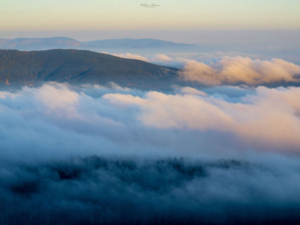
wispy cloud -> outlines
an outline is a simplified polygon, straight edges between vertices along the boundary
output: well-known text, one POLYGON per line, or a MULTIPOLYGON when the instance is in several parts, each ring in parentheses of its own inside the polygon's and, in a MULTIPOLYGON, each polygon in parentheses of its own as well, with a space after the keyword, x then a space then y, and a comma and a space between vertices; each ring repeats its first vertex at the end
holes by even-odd
POLYGON ((171 61, 173 60, 169 57, 163 54, 156 54, 153 56, 144 56, 137 54, 130 54, 132 53, 119 54, 115 53, 111 55, 113 55, 119 57, 131 59, 135 59, 144 61, 153 62, 158 62, 171 61))

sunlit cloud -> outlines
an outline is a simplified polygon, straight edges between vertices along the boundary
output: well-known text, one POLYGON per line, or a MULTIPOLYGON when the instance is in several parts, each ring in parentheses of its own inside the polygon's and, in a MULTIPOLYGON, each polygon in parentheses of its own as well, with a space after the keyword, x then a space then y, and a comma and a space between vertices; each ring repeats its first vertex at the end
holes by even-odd
POLYGON ((126 53, 124 54, 120 54, 114 53, 116 54, 112 54, 112 55, 123 58, 133 59, 145 61, 149 61, 148 60, 147 58, 137 54, 126 53))
POLYGON ((191 60, 186 60, 186 64, 181 73, 182 79, 190 81, 195 81, 205 85, 237 84, 245 84, 257 86, 258 85, 280 82, 292 82, 299 83, 300 66, 294 64, 280 59, 272 59, 271 61, 253 60, 249 58, 237 57, 225 57, 217 62, 210 65, 204 63, 191 60))
POLYGON ((0 197, 6 206, 2 211, 1 220, 5 222, 11 220, 10 214, 16 209, 24 213, 22 217, 16 217, 16 221, 29 217, 43 224, 47 220, 39 215, 46 215, 59 221, 63 210, 65 217, 64 222, 75 223, 102 215, 105 221, 119 223, 120 219, 129 223, 137 220, 144 221, 144 214, 149 218, 172 218, 183 223, 199 220, 199 214, 208 221, 215 222, 214 218, 225 220, 228 215, 233 216, 239 221, 267 221, 270 217, 282 220, 298 218, 294 212, 299 209, 299 175, 300 89, 296 87, 282 88, 259 87, 255 89, 229 86, 208 88, 199 90, 191 87, 175 87, 172 94, 151 91, 147 92, 120 87, 112 83, 110 88, 96 85, 73 86, 51 82, 38 87, 25 87, 20 90, 0 92, 0 175, 0 197), (126 214, 126 207, 129 203, 132 214, 126 214), (174 217, 174 212, 179 210, 180 214, 174 217))
POLYGON ((119 54, 115 53, 111 55, 113 55, 119 57, 131 59, 135 59, 150 62, 160 62, 171 61, 173 60, 169 57, 163 54, 156 54, 153 56, 144 56, 137 54, 130 54, 132 53, 119 54))
POLYGON ((292 149, 296 150, 300 145, 300 141, 298 137, 300 130, 300 122, 299 118, 300 110, 300 103, 299 99, 300 93, 300 88, 287 88, 271 89, 264 87, 257 87, 255 95, 248 95, 244 97, 238 102, 227 102, 226 100, 209 96, 190 88, 183 88, 183 94, 172 95, 156 92, 148 92, 144 98, 130 95, 112 94, 108 94, 103 97, 110 100, 114 104, 125 105, 137 105, 141 108, 141 112, 138 118, 147 126, 155 127, 163 129, 188 129, 206 131, 213 131, 234 134, 238 140, 243 142, 250 147, 269 150, 280 147, 283 151, 288 149, 292 149))

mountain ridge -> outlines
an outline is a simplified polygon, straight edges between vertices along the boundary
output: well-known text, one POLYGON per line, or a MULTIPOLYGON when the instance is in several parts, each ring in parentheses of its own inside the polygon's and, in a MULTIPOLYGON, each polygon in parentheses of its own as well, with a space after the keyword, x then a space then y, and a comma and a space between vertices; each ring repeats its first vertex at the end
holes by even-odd
POLYGON ((125 38, 121 39, 107 39, 84 42, 84 43, 88 45, 93 45, 98 47, 109 48, 117 48, 115 47, 122 48, 149 48, 170 47, 185 47, 194 46, 189 44, 175 43, 176 42, 162 40, 145 38, 140 39, 125 38))
POLYGON ((5 85, 35 85, 39 83, 48 81, 65 82, 76 84, 96 84, 107 85, 110 81, 122 86, 144 89, 154 89, 167 88, 179 78, 178 69, 161 66, 138 60, 121 58, 107 54, 94 52, 85 50, 63 50, 32 51, 4 50, 0 50, 0 84, 5 85))

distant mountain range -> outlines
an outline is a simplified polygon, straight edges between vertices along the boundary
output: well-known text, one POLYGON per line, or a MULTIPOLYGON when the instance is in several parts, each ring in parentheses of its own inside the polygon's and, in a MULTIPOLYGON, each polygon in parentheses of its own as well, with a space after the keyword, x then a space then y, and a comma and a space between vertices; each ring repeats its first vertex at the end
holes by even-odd
POLYGON ((169 41, 160 40, 154 39, 129 39, 131 38, 119 39, 99 40, 84 42, 80 42, 76 40, 71 38, 61 37, 55 37, 51 38, 27 38, 5 39, 0 39, 0 49, 4 49, 27 50, 27 51, 34 50, 61 49, 107 49, 114 48, 112 49, 133 48, 135 49, 140 48, 178 48, 191 47, 196 45, 194 45, 177 43, 169 41))
MULTIPOLYGON (((0 50, 0 85, 35 85, 47 81, 68 82, 74 84, 100 84, 105 85, 112 81, 122 86, 144 89, 167 89, 179 80, 178 69, 160 66, 138 60, 120 58, 111 55, 83 50, 60 50, 32 51, 28 52, 13 50, 0 50)), ((75 44, 73 42, 69 44, 75 44)))
POLYGON ((117 39, 99 40, 86 42, 84 43, 90 46, 93 46, 101 48, 163 48, 182 47, 187 47, 192 46, 194 45, 175 43, 175 42, 159 40, 155 39, 134 39, 127 38, 123 39, 117 39))
POLYGON ((40 50, 58 48, 79 48, 84 46, 84 44, 77 41, 77 40, 69 38, 59 37, 56 37, 52 38, 28 38, 6 39, 0 39, 0 49, 5 49, 26 50, 40 50))

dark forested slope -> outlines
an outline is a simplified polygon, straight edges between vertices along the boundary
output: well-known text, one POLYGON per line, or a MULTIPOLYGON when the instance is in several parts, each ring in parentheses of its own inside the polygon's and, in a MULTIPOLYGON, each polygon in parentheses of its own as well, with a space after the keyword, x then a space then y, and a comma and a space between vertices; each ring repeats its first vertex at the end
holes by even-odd
POLYGON ((127 59, 117 57, 110 55, 88 51, 72 50, 55 50, 41 51, 23 52, 15 50, 0 50, 0 84, 13 85, 13 84, 20 85, 24 84, 33 85, 46 81, 68 82, 75 84, 91 83, 92 84, 106 84, 110 82, 114 82, 122 86, 142 88, 164 88, 173 84, 178 78, 177 69, 165 67, 137 60, 127 59))

